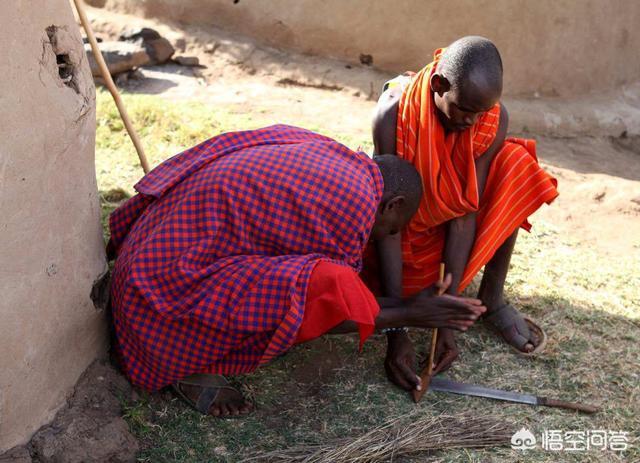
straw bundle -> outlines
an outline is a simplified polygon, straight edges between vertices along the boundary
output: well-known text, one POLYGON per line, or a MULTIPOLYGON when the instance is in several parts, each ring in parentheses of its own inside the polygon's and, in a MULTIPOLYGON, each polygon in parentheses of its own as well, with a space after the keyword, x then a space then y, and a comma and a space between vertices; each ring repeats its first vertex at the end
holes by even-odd
POLYGON ((393 419, 355 439, 338 439, 323 444, 305 445, 298 445, 286 449, 253 454, 242 462, 256 461, 276 463, 362 463, 387 462, 402 456, 415 456, 422 453, 455 448, 475 448, 506 445, 510 440, 514 427, 504 420, 496 417, 479 417, 468 414, 444 415, 433 417, 419 417, 417 412, 393 419))

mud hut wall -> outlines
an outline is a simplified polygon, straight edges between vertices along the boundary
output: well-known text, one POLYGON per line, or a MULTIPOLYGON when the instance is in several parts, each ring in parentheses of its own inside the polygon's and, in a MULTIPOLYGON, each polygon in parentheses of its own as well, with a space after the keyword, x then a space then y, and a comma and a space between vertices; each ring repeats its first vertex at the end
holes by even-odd
POLYGON ((105 269, 94 161, 95 131, 95 89, 86 60, 80 36, 68 0, 11 0, 0 16, 0 41, 3 45, 0 90, 0 332, 0 452, 27 441, 35 430, 50 420, 62 405, 82 371, 106 347, 104 314, 95 309, 90 297, 93 282, 105 269))
POLYGON ((110 8, 194 24, 208 24, 256 38, 273 46, 358 62, 360 55, 371 55, 375 67, 394 72, 418 69, 430 60, 432 51, 463 35, 483 35, 495 41, 501 51, 506 69, 505 93, 512 96, 521 95, 574 96, 613 88, 640 79, 640 34, 636 31, 640 18, 640 2, 633 0, 537 0, 406 0, 401 2, 360 0, 272 0, 266 1, 236 0, 93 0, 110 8))

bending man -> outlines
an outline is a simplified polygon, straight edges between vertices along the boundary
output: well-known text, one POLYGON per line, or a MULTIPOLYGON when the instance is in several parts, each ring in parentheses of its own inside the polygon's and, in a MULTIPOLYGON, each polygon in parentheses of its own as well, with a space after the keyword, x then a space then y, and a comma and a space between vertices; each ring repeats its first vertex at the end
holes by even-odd
POLYGON ((466 328, 485 310, 478 300, 434 295, 427 289, 411 299, 375 299, 359 278, 363 250, 370 237, 377 240, 398 232, 418 209, 421 193, 420 177, 410 164, 394 156, 378 156, 375 161, 330 139, 302 129, 280 125, 257 130, 219 135, 166 161, 142 179, 135 187, 139 193, 115 211, 110 218, 111 237, 108 253, 116 258, 111 289, 117 353, 123 370, 134 385, 153 391, 171 384, 191 406, 206 414, 223 415, 248 413, 253 406, 220 375, 248 373, 287 351, 291 346, 329 332, 359 331, 361 343, 376 329, 404 326, 466 328))

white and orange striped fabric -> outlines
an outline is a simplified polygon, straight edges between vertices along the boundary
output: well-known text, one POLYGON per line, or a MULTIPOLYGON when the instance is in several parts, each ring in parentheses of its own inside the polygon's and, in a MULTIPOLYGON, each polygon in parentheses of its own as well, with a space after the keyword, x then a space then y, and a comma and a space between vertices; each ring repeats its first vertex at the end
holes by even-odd
POLYGON ((462 132, 446 133, 437 116, 429 81, 443 50, 439 48, 434 55, 434 61, 415 75, 404 90, 398 107, 396 154, 412 163, 420 173, 423 181, 424 195, 417 214, 402 233, 403 261, 403 290, 406 295, 411 295, 432 284, 438 279, 438 270, 444 246, 445 232, 444 223, 472 212, 478 212, 476 239, 459 287, 461 292, 510 235, 520 226, 529 230, 527 218, 544 203, 549 203, 557 197, 557 182, 538 165, 534 140, 508 138, 492 161, 482 198, 478 194, 474 160, 484 153, 494 140, 497 132, 500 115, 500 104, 483 114, 471 128, 462 132))

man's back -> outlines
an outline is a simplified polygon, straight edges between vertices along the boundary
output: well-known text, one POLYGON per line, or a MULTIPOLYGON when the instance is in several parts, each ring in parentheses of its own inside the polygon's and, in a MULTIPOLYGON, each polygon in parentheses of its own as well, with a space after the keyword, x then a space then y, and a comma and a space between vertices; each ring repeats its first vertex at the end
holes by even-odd
POLYGON ((115 326, 119 334, 119 349, 133 382, 153 390, 206 365, 223 373, 247 372, 291 346, 300 323, 309 276, 317 261, 328 260, 360 270, 361 254, 371 228, 383 188, 381 175, 373 160, 321 135, 293 127, 275 126, 259 130, 223 134, 180 154, 155 169, 135 187, 140 193, 111 215, 112 247, 117 253, 112 290, 115 326), (179 333, 199 345, 198 355, 185 350, 179 333))

